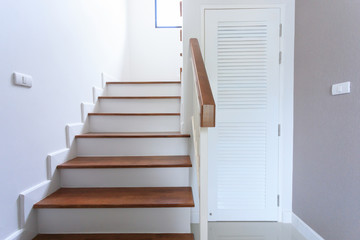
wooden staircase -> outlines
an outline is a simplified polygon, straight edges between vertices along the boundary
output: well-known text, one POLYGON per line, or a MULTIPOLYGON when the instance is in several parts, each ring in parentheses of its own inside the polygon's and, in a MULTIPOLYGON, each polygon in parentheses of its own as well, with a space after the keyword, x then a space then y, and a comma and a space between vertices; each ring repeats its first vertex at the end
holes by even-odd
POLYGON ((33 206, 37 210, 39 235, 33 238, 37 240, 50 239, 80 239, 161 240, 194 240, 193 236, 190 232, 190 208, 194 207, 192 190, 189 184, 189 169, 192 165, 188 153, 188 140, 191 135, 180 133, 180 81, 157 82, 107 82, 105 96, 99 97, 95 114, 90 112, 87 119, 90 132, 75 136, 74 146, 77 150, 77 157, 69 161, 57 166, 61 179, 61 188, 33 206))

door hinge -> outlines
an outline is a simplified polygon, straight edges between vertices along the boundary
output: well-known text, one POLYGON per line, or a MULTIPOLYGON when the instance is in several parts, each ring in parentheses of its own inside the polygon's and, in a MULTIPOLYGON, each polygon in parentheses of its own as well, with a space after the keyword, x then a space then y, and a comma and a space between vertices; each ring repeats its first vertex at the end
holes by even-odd
POLYGON ((278 136, 281 136, 281 124, 278 124, 278 136))
POLYGON ((279 55, 279 64, 283 63, 282 62, 282 52, 280 50, 279 55))
POLYGON ((280 195, 277 195, 277 205, 279 208, 280 204, 280 195))
POLYGON ((282 24, 280 24, 279 29, 279 36, 282 37, 282 24))

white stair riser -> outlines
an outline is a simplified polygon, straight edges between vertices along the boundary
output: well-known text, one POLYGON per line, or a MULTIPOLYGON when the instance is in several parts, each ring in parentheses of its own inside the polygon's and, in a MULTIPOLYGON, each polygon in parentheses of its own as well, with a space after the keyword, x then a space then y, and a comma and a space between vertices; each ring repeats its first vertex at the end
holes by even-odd
POLYGON ((118 113, 180 113, 180 99, 99 99, 99 112, 104 113, 109 113, 113 112, 118 113))
POLYGON ((189 168, 120 168, 118 169, 64 169, 60 170, 61 178, 61 186, 70 188, 81 187, 158 187, 178 187, 189 186, 189 168))
POLYGON ((190 208, 104 208, 97 209, 38 209, 38 219, 39 233, 190 233, 190 208))
POLYGON ((181 94, 181 85, 179 84, 111 84, 107 86, 106 96, 111 96, 180 96, 181 94))
POLYGON ((90 132, 180 132, 180 116, 100 116, 92 115, 94 116, 89 116, 90 132))
POLYGON ((80 156, 150 156, 173 155, 188 155, 188 138, 77 138, 77 155, 80 156))

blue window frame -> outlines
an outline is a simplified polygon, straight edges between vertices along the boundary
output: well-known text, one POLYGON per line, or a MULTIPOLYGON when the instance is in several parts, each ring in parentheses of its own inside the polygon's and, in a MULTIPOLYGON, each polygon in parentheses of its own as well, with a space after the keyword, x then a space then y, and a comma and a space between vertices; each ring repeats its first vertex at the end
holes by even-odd
POLYGON ((180 1, 178 0, 155 0, 155 27, 158 28, 182 28, 181 18, 180 13, 180 1))

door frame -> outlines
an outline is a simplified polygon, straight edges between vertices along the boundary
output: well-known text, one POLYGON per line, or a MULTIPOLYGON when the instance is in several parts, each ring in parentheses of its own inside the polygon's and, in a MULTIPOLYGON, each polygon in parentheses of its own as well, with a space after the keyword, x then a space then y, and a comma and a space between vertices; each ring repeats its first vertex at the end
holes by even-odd
POLYGON ((205 44, 205 11, 208 10, 245 9, 280 9, 280 19, 282 26, 282 36, 280 39, 280 50, 282 53, 282 62, 280 66, 280 92, 279 121, 281 134, 279 138, 278 181, 278 192, 279 196, 278 219, 279 222, 291 223, 292 219, 292 179, 293 157, 293 105, 294 93, 293 94, 294 85, 294 12, 286 11, 286 4, 247 4, 227 5, 222 4, 218 5, 201 5, 201 33, 200 46, 203 54, 205 54, 204 48, 205 44))

